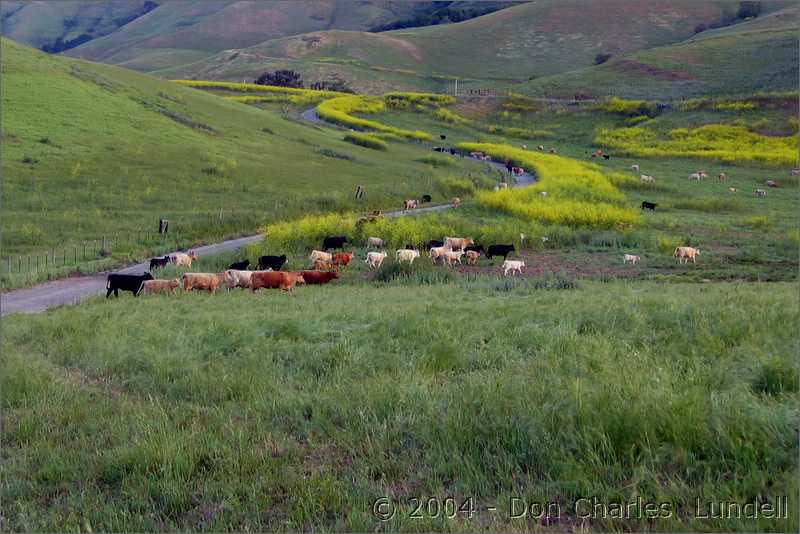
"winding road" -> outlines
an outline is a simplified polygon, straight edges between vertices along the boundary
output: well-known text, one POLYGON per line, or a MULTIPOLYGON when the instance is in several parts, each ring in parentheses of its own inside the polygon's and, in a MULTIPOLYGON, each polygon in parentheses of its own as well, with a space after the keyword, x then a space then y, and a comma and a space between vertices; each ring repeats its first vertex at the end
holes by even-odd
MULTIPOLYGON (((38 313, 54 307, 76 304, 85 299, 105 292, 107 272, 91 276, 75 277, 52 281, 26 288, 9 291, 0 295, 0 316, 16 313, 38 313)), ((212 255, 238 249, 244 246, 261 240, 264 235, 258 234, 193 248, 201 255, 212 255)), ((385 212, 385 216, 390 218, 434 212, 452 208, 451 204, 442 204, 409 211, 399 211, 385 212)), ((150 262, 144 262, 126 267, 115 272, 126 274, 140 273, 148 270, 150 262)), ((515 187, 525 187, 534 183, 535 178, 526 172, 516 177, 515 187)), ((314 123, 322 123, 321 119, 316 114, 314 107, 303 112, 301 116, 304 120, 314 123)), ((484 162, 504 172, 505 165, 495 162, 484 162)))

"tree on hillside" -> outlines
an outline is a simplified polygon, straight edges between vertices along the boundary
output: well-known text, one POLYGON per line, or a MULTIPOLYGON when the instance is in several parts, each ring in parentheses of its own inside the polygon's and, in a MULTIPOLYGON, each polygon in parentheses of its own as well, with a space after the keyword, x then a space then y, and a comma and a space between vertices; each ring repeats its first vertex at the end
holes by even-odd
POLYGON ((271 72, 265 72, 255 80, 254 84, 264 85, 268 85, 284 87, 300 88, 304 87, 300 74, 294 71, 284 69, 271 72))
POLYGON ((595 64, 599 65, 606 62, 610 59, 612 55, 610 54, 604 54, 600 53, 602 54, 597 54, 595 57, 595 64))
POLYGON ((757 17, 761 12, 761 1, 741 1, 739 9, 737 13, 737 18, 742 19, 753 17, 757 17))

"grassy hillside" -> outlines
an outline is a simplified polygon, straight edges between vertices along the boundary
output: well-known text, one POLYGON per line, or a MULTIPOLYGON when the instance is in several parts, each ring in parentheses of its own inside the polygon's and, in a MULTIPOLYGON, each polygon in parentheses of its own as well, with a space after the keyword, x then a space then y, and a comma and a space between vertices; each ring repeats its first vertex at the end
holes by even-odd
POLYGON ((72 56, 115 64, 146 71, 175 66, 194 61, 225 49, 245 47, 274 38, 334 28, 365 30, 377 25, 404 18, 413 11, 414 4, 405 2, 352 2, 340 0, 310 1, 284 0, 268 2, 244 2, 236 0, 215 0, 200 2, 185 0, 164 1, 148 16, 126 25, 112 34, 88 43, 69 52, 72 56))
POLYGON ((0 4, 0 19, 2 26, 0 33, 9 38, 41 49, 56 52, 79 45, 83 42, 107 35, 158 6, 158 2, 145 0, 113 0, 101 2, 89 0, 31 1, 17 0, 9 0, 0 4))
POLYGON ((800 10, 795 8, 780 10, 734 26, 701 33, 682 43, 640 51, 627 55, 616 57, 604 64, 532 81, 515 87, 515 91, 537 96, 572 97, 577 94, 585 96, 616 95, 632 98, 659 99, 675 99, 703 95, 748 94, 755 91, 796 90, 798 81, 798 57, 797 34, 800 27, 800 10))
POLYGON ((259 72, 268 68, 289 66, 309 76, 319 70, 339 72, 359 88, 369 88, 363 69, 384 69, 404 76, 406 85, 432 89, 432 78, 439 77, 438 84, 451 83, 454 76, 480 79, 486 82, 511 83, 569 71, 594 64, 596 54, 619 55, 681 41, 691 36, 698 24, 710 24, 737 10, 738 2, 724 1, 697 2, 685 0, 667 3, 654 0, 633 3, 622 0, 591 4, 576 0, 567 2, 548 0, 519 5, 461 23, 374 34, 340 31, 321 32, 269 41, 241 50, 228 50, 208 59, 162 74, 171 77, 193 77, 201 79, 231 79, 254 78, 259 72))
POLYGON ((797 492, 797 437, 796 284, 688 284, 580 282, 577 286, 499 281, 487 278, 415 286, 400 281, 362 285, 339 281, 328 287, 298 287, 293 294, 244 292, 103 300, 39 315, 5 318, 2 344, 4 436, 3 531, 91 530, 96 531, 367 531, 534 530, 544 526, 540 518, 511 519, 510 498, 560 503, 560 513, 544 523, 555 529, 610 530, 797 531, 799 510, 790 501, 797 492), (692 511, 698 494, 705 500, 763 501, 789 495, 788 519, 699 519, 692 511), (589 509, 574 507, 586 495, 604 502, 667 502, 670 513, 657 519, 631 518, 576 517, 589 509), (435 517, 424 507, 415 520, 413 498, 474 499, 453 515, 435 517), (376 518, 372 503, 387 496, 397 508, 387 524, 376 518))
MULTIPOLYGON (((420 155, 419 147, 396 141, 382 154, 344 142, 342 132, 288 120, 284 116, 123 69, 44 54, 3 38, 2 43, 2 120, 4 216, 2 222, 4 255, 26 253, 107 235, 129 235, 156 228, 159 217, 167 218, 185 242, 256 230, 266 220, 321 209, 359 208, 350 197, 357 183, 368 189, 364 203, 375 207, 396 204, 432 177, 430 166, 415 161, 420 155)), ((133 244, 119 254, 142 251, 133 244)), ((448 171, 470 168, 469 162, 448 171)))

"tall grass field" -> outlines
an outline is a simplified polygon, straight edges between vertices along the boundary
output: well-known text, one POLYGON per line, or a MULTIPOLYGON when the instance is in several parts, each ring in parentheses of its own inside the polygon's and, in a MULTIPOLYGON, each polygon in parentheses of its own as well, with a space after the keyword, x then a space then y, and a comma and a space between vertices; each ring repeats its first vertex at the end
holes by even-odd
POLYGON ((529 530, 546 527, 605 530, 797 530, 797 506, 789 507, 787 519, 701 519, 694 513, 696 499, 764 502, 797 494, 797 368, 795 329, 798 313, 795 284, 678 285, 583 282, 560 290, 557 284, 485 279, 420 286, 399 282, 363 284, 346 280, 330 286, 296 288, 293 295, 273 292, 97 300, 76 308, 4 320, 2 385, 4 417, 4 530, 178 531, 197 530, 529 530), (659 518, 578 517, 587 513, 573 503, 592 496, 603 502, 664 502, 669 512, 659 518), (450 518, 415 509, 414 499, 470 500, 478 510, 471 519, 461 511, 450 518), (548 519, 509 516, 509 502, 557 502, 561 513, 548 519), (395 513, 385 522, 375 516, 372 504, 388 497, 395 513))

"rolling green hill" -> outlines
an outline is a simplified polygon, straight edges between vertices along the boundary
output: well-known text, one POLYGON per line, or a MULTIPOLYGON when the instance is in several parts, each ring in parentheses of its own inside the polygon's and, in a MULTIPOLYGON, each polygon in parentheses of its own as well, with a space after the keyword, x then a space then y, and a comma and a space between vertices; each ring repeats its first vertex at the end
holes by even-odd
POLYGON ((62 0, 57 2, 13 0, 0 3, 0 20, 2 24, 2 35, 47 51, 57 52, 111 33, 135 19, 158 7, 158 3, 151 0, 112 0, 101 2, 86 0, 62 0))
POLYGON ((2 160, 4 215, 2 222, 4 255, 30 252, 105 235, 128 234, 154 229, 160 216, 171 220, 176 232, 191 240, 257 230, 266 220, 304 212, 355 207, 350 195, 357 183, 367 188, 366 202, 376 207, 395 202, 411 191, 421 178, 430 179, 429 166, 413 161, 420 157, 420 149, 408 143, 391 143, 389 151, 379 153, 344 142, 341 131, 295 122, 275 113, 242 104, 125 69, 45 54, 2 38, 2 160))
MULTIPOLYGON (((592 66, 598 53, 616 56, 682 41, 693 35, 696 27, 701 24, 708 25, 733 16, 739 3, 725 0, 702 2, 683 0, 668 2, 648 0, 633 3, 625 0, 589 4, 576 0, 563 1, 545 0, 516 6, 460 23, 373 34, 345 31, 325 31, 273 40, 239 50, 227 50, 207 59, 157 74, 171 77, 239 80, 254 77, 263 70, 289 66, 311 78, 336 71, 360 89, 373 89, 376 84, 370 78, 381 78, 386 71, 402 79, 405 87, 440 88, 452 83, 452 77, 476 78, 486 83, 512 83, 592 66)), ((771 9, 787 5, 783 2, 766 6, 771 9)))
POLYGON ((631 98, 660 99, 674 99, 705 95, 732 95, 763 91, 796 90, 798 81, 798 29, 800 25, 800 9, 790 8, 772 13, 729 27, 701 33, 682 43, 645 50, 614 58, 604 64, 532 81, 514 88, 519 92, 537 96, 571 97, 576 94, 587 96, 616 95, 631 98))

